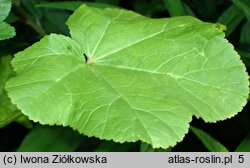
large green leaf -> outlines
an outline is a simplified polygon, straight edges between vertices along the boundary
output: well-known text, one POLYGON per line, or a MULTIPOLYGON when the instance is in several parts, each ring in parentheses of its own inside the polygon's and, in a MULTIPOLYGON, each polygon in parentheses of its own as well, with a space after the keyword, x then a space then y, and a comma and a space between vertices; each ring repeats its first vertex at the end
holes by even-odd
POLYGON ((21 113, 17 111, 16 106, 12 104, 4 88, 5 83, 12 73, 13 73, 10 64, 11 56, 2 56, 4 57, 0 57, 0 128, 1 128, 8 124, 16 119, 21 116, 21 113))
POLYGON ((232 117, 238 113, 247 102, 248 92, 248 77, 243 64, 239 56, 224 37, 223 26, 217 24, 205 23, 191 17, 177 17, 165 19, 150 19, 130 11, 109 8, 103 9, 92 8, 84 5, 77 9, 67 22, 72 38, 61 35, 52 34, 43 38, 40 42, 15 55, 12 64, 18 76, 8 81, 6 88, 12 100, 30 119, 45 124, 69 126, 88 136, 94 136, 107 140, 112 139, 118 142, 128 142, 140 140, 150 144, 155 148, 159 147, 166 148, 173 145, 182 140, 189 127, 192 116, 201 117, 208 122, 214 122, 232 117))

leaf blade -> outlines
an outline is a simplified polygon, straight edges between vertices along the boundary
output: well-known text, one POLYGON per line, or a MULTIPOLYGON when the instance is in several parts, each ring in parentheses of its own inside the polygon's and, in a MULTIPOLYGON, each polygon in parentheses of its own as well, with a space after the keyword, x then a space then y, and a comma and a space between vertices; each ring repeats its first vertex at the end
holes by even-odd
POLYGON ((1 0, 0 7, 0 12, 1 10, 0 17, 0 21, 3 21, 8 15, 10 11, 11 7, 11 0, 1 0))
POLYGON ((228 9, 224 11, 218 19, 217 22, 220 23, 225 24, 227 26, 226 35, 229 36, 243 20, 244 19, 244 15, 241 10, 236 7, 238 6, 232 5, 228 8, 228 9))
POLYGON ((3 40, 8 39, 14 36, 15 36, 15 29, 11 26, 8 24, 4 22, 0 22, 0 40, 3 40))
POLYGON ((210 152, 228 152, 229 150, 223 145, 218 141, 216 140, 208 134, 202 130, 195 127, 191 127, 191 130, 202 142, 210 152))
POLYGON ((69 126, 88 136, 95 136, 99 138, 119 142, 132 142, 140 140, 147 143, 152 144, 153 148, 174 146, 177 142, 181 141, 188 129, 192 116, 202 117, 205 121, 214 122, 234 116, 240 111, 245 104, 248 96, 248 77, 244 66, 231 45, 224 39, 223 26, 216 24, 204 23, 191 17, 182 17, 163 19, 150 19, 130 11, 118 9, 98 9, 81 5, 69 19, 67 23, 70 29, 72 38, 53 34, 44 38, 39 42, 16 55, 12 63, 18 76, 9 80, 6 88, 10 96, 20 109, 33 120, 45 124, 53 124, 69 126))
POLYGON ((245 16, 248 20, 250 23, 250 8, 247 3, 242 0, 232 0, 235 5, 244 12, 245 16))
POLYGON ((250 152, 250 135, 248 132, 248 134, 238 146, 235 151, 236 152, 250 152))
POLYGON ((180 0, 163 0, 165 5, 169 12, 171 16, 182 16, 186 15, 186 13, 183 2, 180 0))

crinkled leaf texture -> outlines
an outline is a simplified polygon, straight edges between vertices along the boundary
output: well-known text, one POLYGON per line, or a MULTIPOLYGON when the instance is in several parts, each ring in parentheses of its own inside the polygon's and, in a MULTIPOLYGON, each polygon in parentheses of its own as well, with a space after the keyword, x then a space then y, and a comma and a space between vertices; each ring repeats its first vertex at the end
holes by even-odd
POLYGON ((236 115, 246 103, 248 95, 248 76, 238 54, 234 50, 225 38, 220 25, 202 22, 192 17, 178 17, 163 19, 151 19, 129 11, 118 9, 100 9, 88 7, 84 5, 77 9, 67 22, 72 38, 61 35, 51 34, 27 49, 15 55, 12 64, 16 72, 17 76, 8 81, 6 88, 12 100, 30 119, 45 124, 69 126, 88 136, 94 136, 107 140, 112 139, 117 142, 134 141, 140 140, 150 144, 155 148, 161 147, 166 148, 173 145, 182 140, 189 127, 192 115, 203 118, 206 122, 216 122, 236 115))
POLYGON ((8 24, 4 22, 0 22, 0 40, 3 40, 8 39, 14 36, 15 36, 15 29, 11 26, 8 24))

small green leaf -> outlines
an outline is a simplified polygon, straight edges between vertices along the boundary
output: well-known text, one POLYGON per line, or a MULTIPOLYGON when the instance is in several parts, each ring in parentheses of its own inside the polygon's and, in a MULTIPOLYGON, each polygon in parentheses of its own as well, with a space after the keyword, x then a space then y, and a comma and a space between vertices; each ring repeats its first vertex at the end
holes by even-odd
POLYGON ((78 146, 84 141, 84 137, 75 132, 71 129, 63 127, 52 127, 48 126, 36 125, 31 131, 24 139, 22 143, 17 151, 20 152, 71 152, 75 151, 78 146))
POLYGON ((11 26, 8 24, 4 22, 0 22, 0 40, 3 40, 8 39, 14 36, 15 36, 15 29, 11 26))
POLYGON ((240 144, 236 149, 235 152, 250 152, 250 133, 249 133, 240 144))
POLYGON ((239 56, 224 37, 223 28, 217 24, 205 23, 189 16, 163 19, 151 19, 130 11, 111 8, 101 9, 89 7, 83 5, 74 12, 67 22, 72 38, 54 34, 45 37, 39 42, 23 51, 16 54, 12 64, 18 75, 8 81, 6 88, 13 102, 31 119, 44 124, 69 126, 88 136, 95 136, 99 138, 119 142, 134 142, 140 140, 149 144, 156 148, 167 148, 182 140, 189 127, 189 123, 194 115, 202 118, 207 122, 214 122, 232 117, 242 110, 247 101, 249 90, 248 75, 246 69, 239 56))
POLYGON ((0 0, 0 21, 3 21, 8 15, 10 11, 11 7, 11 0, 0 0))
POLYGON ((16 106, 13 105, 10 100, 4 88, 5 83, 12 73, 12 70, 10 64, 11 56, 2 56, 4 57, 0 57, 0 128, 4 127, 5 126, 16 119, 21 116, 21 113, 17 111, 16 106))
POLYGON ((192 131, 201 141, 206 147, 209 151, 214 152, 228 152, 228 149, 222 145, 219 141, 216 140, 208 134, 202 130, 194 127, 190 127, 190 128, 192 131))
POLYGON ((171 16, 181 16, 186 15, 185 7, 182 1, 180 0, 163 0, 165 5, 169 12, 171 16))
POLYGON ((18 21, 19 19, 20 21, 20 17, 11 12, 7 18, 5 20, 6 23, 10 24, 18 21))
POLYGON ((219 23, 221 23, 227 26, 226 35, 229 36, 243 20, 244 19, 244 15, 242 11, 236 6, 235 5, 231 5, 228 9, 224 11, 217 21, 219 23))
POLYGON ((8 39, 14 36, 15 34, 15 29, 8 24, 4 22, 2 22, 8 15, 10 11, 11 7, 11 1, 9 0, 1 0, 0 3, 0 40, 3 40, 8 39))

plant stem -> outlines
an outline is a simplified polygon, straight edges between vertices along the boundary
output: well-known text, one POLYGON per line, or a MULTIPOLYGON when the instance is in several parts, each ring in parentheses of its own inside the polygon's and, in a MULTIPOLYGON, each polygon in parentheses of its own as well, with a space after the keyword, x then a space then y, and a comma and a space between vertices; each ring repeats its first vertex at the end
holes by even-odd
POLYGON ((46 33, 42 27, 42 26, 39 20, 37 19, 35 20, 37 21, 35 21, 29 17, 29 14, 22 8, 20 4, 20 0, 13 0, 12 2, 16 10, 16 11, 22 16, 20 17, 24 19, 22 21, 26 24, 28 25, 38 33, 39 35, 44 36, 46 35, 46 33))

